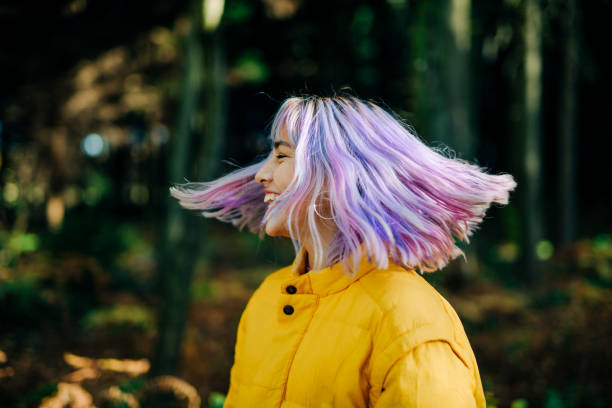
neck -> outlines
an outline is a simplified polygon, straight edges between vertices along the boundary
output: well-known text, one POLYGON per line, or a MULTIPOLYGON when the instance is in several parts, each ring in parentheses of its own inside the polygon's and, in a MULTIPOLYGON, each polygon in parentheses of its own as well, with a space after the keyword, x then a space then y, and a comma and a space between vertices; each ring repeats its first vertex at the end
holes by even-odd
POLYGON ((308 273, 312 268, 311 269, 308 256, 308 252, 307 252, 305 257, 304 268, 304 273, 308 273))
POLYGON ((302 244, 306 251, 305 261, 306 265, 305 272, 309 271, 308 267, 313 270, 319 270, 329 266, 325 264, 326 254, 327 256, 326 250, 330 245, 338 230, 337 226, 335 224, 332 220, 328 210, 324 210, 322 215, 323 219, 319 218, 316 221, 322 243, 323 253, 320 254, 315 252, 315 246, 312 239, 312 235, 308 234, 301 240, 302 244))
MULTIPOLYGON (((312 269, 313 270, 319 270, 329 266, 325 264, 326 252, 319 254, 315 252, 315 247, 313 242, 309 239, 303 241, 302 245, 303 245, 306 251, 305 258, 305 273, 312 269)), ((331 232, 326 234, 322 234, 323 242, 322 242, 324 250, 330 246, 333 236, 331 232)))

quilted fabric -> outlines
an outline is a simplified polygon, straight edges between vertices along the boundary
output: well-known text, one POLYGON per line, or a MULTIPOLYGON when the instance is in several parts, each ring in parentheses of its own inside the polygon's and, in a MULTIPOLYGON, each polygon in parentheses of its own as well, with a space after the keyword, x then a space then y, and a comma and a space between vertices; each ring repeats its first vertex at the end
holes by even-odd
POLYGON ((240 319, 229 390, 224 407, 286 407, 486 407, 485 399, 476 360, 459 318, 449 303, 414 270, 407 270, 391 262, 388 270, 379 269, 364 256, 355 277, 351 279, 342 272, 340 263, 324 269, 303 274, 305 252, 302 248, 291 265, 269 275, 251 297, 240 319))

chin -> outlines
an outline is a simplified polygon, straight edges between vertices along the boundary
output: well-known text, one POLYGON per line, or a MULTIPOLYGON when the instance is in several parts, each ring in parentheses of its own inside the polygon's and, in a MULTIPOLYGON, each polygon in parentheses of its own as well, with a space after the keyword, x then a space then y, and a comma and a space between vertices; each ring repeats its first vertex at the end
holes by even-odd
POLYGON ((289 235, 284 225, 277 225, 280 223, 268 222, 266 225, 265 231, 268 236, 275 237, 281 236, 284 237, 289 237, 289 235))
POLYGON ((267 222, 265 227, 265 231, 268 236, 275 237, 290 237, 287 227, 286 222, 287 224, 287 216, 283 211, 282 213, 271 219, 267 222))

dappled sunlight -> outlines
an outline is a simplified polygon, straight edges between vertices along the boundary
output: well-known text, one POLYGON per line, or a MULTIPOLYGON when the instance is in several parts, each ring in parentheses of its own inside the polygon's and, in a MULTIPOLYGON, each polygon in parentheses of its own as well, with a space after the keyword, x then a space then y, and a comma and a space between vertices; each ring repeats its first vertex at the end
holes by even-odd
POLYGON ((514 242, 501 243, 503 244, 498 245, 497 249, 498 257, 505 262, 511 263, 516 261, 518 257, 519 253, 519 249, 518 245, 514 242))
POLYGON ((100 378, 100 372, 98 369, 91 367, 85 367, 77 370, 64 376, 63 380, 78 383, 82 382, 86 380, 94 380, 100 378))
POLYGON ((47 202, 46 214, 48 223, 52 230, 58 229, 61 225, 64 218, 65 212, 65 205, 63 200, 61 196, 52 196, 47 202))
POLYGON ((75 368, 87 368, 112 371, 115 372, 128 374, 132 376, 139 376, 149 371, 150 365, 148 359, 133 360, 108 358, 100 358, 96 359, 79 356, 67 352, 63 354, 65 362, 75 368))
MULTIPOLYGON (((117 404, 133 408, 145 407, 159 395, 171 394, 173 398, 187 408, 199 408, 201 404, 201 397, 193 386, 179 378, 171 376, 159 376, 146 381, 142 386, 135 389, 133 393, 124 391, 116 385, 112 385, 103 389, 99 393, 99 400, 104 403, 117 404)), ((93 395, 81 385, 71 382, 61 382, 57 383, 57 391, 51 395, 44 398, 38 408, 63 408, 67 406, 73 408, 95 408, 93 395)))
POLYGON ((469 28, 470 21, 469 17, 471 1, 469 0, 451 0, 451 10, 449 14, 449 25, 453 31, 456 47, 461 52, 468 52, 470 47, 470 26, 469 28))
POLYGON ((221 20, 223 13, 225 0, 203 0, 203 29, 210 32, 216 30, 221 20))
POLYGON ((111 386, 102 394, 102 398, 104 401, 108 401, 114 404, 125 404, 129 408, 139 408, 140 404, 134 395, 123 391, 117 386, 111 386))
POLYGON ((266 7, 266 12, 268 16, 277 19, 287 19, 293 16, 298 10, 303 0, 264 0, 266 7))
POLYGON ((4 351, 0 349, 0 379, 14 376, 15 373, 13 368, 9 366, 5 366, 7 362, 7 357, 4 351))
POLYGON ((69 374, 65 375, 57 385, 57 390, 51 395, 43 399, 40 406, 49 408, 69 406, 74 407, 93 407, 94 398, 102 402, 114 404, 123 404, 131 408, 146 407, 148 403, 154 400, 160 395, 171 394, 173 398, 189 408, 199 408, 201 404, 201 398, 195 387, 183 380, 173 376, 159 376, 147 379, 138 377, 148 373, 150 365, 147 359, 136 360, 107 358, 89 358, 65 352, 64 357, 65 362, 76 370, 69 374), (104 375, 103 371, 121 374, 126 374, 134 378, 134 382, 128 387, 130 391, 125 391, 125 380, 122 387, 111 384, 106 386, 111 378, 113 382, 118 378, 104 375))
POLYGON ((56 395, 44 399, 38 408, 63 408, 67 406, 74 408, 95 408, 91 394, 89 393, 78 384, 60 382, 57 386, 58 390, 56 395))

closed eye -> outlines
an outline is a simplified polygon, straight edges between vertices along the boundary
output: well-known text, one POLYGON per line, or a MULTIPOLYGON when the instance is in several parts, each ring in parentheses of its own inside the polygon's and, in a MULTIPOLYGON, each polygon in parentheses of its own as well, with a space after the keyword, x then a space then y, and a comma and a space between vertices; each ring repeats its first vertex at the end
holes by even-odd
POLYGON ((286 155, 279 154, 277 155, 276 156, 277 159, 281 159, 287 157, 286 155))

